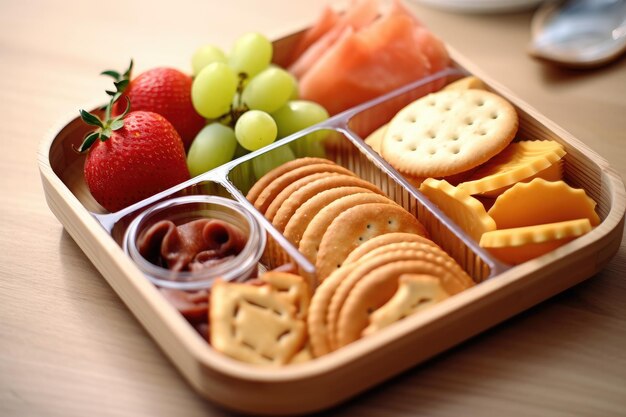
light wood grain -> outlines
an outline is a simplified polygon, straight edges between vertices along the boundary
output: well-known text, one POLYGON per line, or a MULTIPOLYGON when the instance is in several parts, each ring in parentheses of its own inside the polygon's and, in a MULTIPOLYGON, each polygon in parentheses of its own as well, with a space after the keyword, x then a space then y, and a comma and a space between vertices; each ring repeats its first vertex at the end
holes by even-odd
MULTIPOLYGON (((36 148, 46 132, 79 108, 98 101, 109 82, 96 74, 107 67, 122 68, 132 54, 139 70, 162 64, 185 68, 194 47, 209 40, 227 47, 239 33, 253 29, 277 37, 307 24, 318 11, 322 2, 266 1, 262 3, 242 0, 222 3, 181 1, 166 7, 153 6, 151 2, 110 2, 105 13, 101 2, 66 3, 53 1, 36 3, 0 2, 0 107, 5 117, 0 125, 1 154, 0 261, 0 415, 188 415, 227 414, 194 393, 47 208, 36 166, 36 148)), ((626 406, 626 310, 626 249, 623 244, 615 259, 594 278, 332 411, 337 414, 382 415, 624 415, 626 406)), ((525 56, 524 49, 529 36, 530 13, 490 16, 448 14, 415 6, 423 20, 443 38, 499 82, 606 158, 623 177, 626 173, 626 70, 626 60, 589 72, 554 70, 525 56)))

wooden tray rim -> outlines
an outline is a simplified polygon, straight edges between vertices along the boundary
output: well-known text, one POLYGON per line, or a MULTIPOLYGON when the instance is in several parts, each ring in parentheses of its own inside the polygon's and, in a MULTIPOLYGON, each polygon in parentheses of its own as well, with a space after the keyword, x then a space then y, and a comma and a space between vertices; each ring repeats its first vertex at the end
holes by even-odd
MULTIPOLYGON (((76 242, 85 242, 98 246, 98 254, 124 272, 123 277, 109 277, 103 272, 101 273, 161 347, 166 336, 157 332, 148 321, 156 318, 169 333, 178 339, 177 345, 185 347, 193 366, 209 369, 236 379, 272 383, 299 380, 328 372, 334 372, 340 367, 349 366, 351 362, 398 340, 407 334, 416 332, 453 314, 460 314, 472 308, 475 303, 526 280, 530 280, 545 267, 553 266, 584 249, 593 250, 594 246, 612 239, 622 239, 617 232, 623 223, 626 201, 623 182, 615 170, 610 167, 607 161, 586 145, 513 94, 510 90, 488 77, 453 49, 448 46, 452 59, 471 73, 484 80, 500 94, 552 131, 561 139, 580 151, 601 169, 605 183, 611 196, 610 210, 603 222, 591 232, 537 260, 530 261, 502 273, 496 278, 482 283, 418 315, 412 316, 370 337, 362 339, 330 354, 306 363, 279 368, 260 367, 240 362, 214 351, 188 324, 184 319, 158 292, 88 210, 80 202, 52 170, 49 158, 50 149, 58 134, 69 122, 60 123, 61 129, 55 129, 41 142, 38 152, 38 163, 48 203, 55 213, 52 191, 61 198, 77 221, 76 225, 66 225, 67 219, 57 216, 65 228, 84 235, 81 240, 71 233, 76 242), (135 293, 140 294, 150 310, 151 317, 143 317, 133 298, 135 293), (130 285, 130 289, 124 287, 125 282, 130 285)), ((175 358, 164 348, 173 363, 180 367, 183 374, 193 383, 189 373, 191 368, 182 369, 179 357, 175 358)), ((99 269, 103 266, 90 256, 89 249, 81 247, 99 269)))

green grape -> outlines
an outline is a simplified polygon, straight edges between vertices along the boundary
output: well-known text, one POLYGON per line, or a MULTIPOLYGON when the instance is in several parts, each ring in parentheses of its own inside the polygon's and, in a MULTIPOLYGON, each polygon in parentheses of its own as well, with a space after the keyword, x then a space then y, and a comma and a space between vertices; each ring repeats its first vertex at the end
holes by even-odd
POLYGON ((270 113, 276 111, 286 103, 292 94, 294 87, 293 77, 286 71, 280 68, 274 67, 269 67, 261 72, 249 81, 242 93, 242 99, 249 109, 261 110, 270 113))
MULTIPOLYGON (((288 100, 297 100, 299 97, 299 86, 297 78, 296 78, 292 73, 288 72, 287 73, 291 79, 292 85, 293 83, 292 92, 288 100)), ((279 66, 275 64, 270 64, 270 67, 273 68, 284 69, 279 66)))
POLYGON ((214 122, 204 127, 197 135, 192 143, 187 156, 187 163, 191 176, 196 176, 230 161, 234 156, 237 145, 237 143, 233 129, 227 126, 214 122))
MULTIPOLYGON (((295 100, 288 103, 272 114, 272 116, 276 122, 278 130, 278 138, 283 138, 308 127, 326 120, 329 116, 327 111, 320 105, 311 101, 295 100)), ((327 135, 328 131, 321 130, 310 134, 289 143, 297 157, 311 156, 324 157, 324 152, 322 142, 327 135)))
POLYGON ((295 159, 295 155, 289 146, 282 146, 262 154, 251 160, 254 174, 258 179, 273 169, 285 163, 295 159))
POLYGON ((272 57, 273 49, 271 42, 267 38, 260 34, 256 33, 249 33, 239 38, 235 43, 229 58, 229 64, 236 74, 245 73, 250 79, 270 65, 272 57))
POLYGON ((261 148, 274 142, 277 134, 277 127, 275 122, 269 114, 265 112, 257 110, 250 110, 240 116, 235 125, 235 135, 240 145, 247 150, 253 151, 261 148))
POLYGON ((329 115, 325 108, 315 102, 302 100, 290 101, 271 115, 276 122, 278 130, 278 138, 283 138, 303 129, 328 119, 329 115))
POLYGON ((192 56, 192 67, 193 77, 197 76, 202 69, 211 63, 215 62, 219 62, 226 63, 227 59, 225 54, 219 47, 212 45, 204 45, 196 50, 192 56))
POLYGON ((213 119, 223 115, 229 111, 233 96, 236 92, 238 80, 237 76, 228 65, 220 62, 214 62, 203 68, 198 75, 194 78, 191 90, 193 106, 199 114, 206 118, 213 119))
POLYGON ((292 93, 289 98, 290 101, 297 100, 299 97, 299 86, 298 82, 296 78, 293 74, 289 73, 288 74, 290 75, 292 82, 293 86, 292 89, 292 93))

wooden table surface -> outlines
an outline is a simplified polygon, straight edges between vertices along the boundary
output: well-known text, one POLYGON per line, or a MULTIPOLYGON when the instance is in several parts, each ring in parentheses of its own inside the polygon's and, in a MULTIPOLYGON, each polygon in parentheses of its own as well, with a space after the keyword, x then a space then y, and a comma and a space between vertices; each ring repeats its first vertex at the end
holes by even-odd
MULTIPOLYGON (((238 35, 254 29, 275 38, 310 23, 324 5, 322 1, 232 0, 227 2, 182 0, 162 6, 150 1, 68 2, 57 0, 24 2, 5 0, 0 3, 0 196, 0 415, 39 416, 95 415, 100 416, 199 416, 228 414, 195 394, 47 208, 37 170, 36 153, 39 141, 62 119, 77 114, 78 108, 104 100, 103 92, 111 83, 98 73, 107 68, 122 69, 133 56, 138 71, 163 64, 187 70, 194 48, 209 41, 227 48, 238 35)), ((599 275, 333 410, 330 414, 379 416, 400 415, 450 416, 463 415, 566 415, 597 416, 626 415, 626 249, 623 243, 617 255, 599 275)), ((493 15, 466 15, 449 13, 411 4, 422 20, 444 39, 495 78, 606 158, 624 178, 626 174, 626 59, 592 71, 560 70, 533 60, 524 53, 529 37, 530 11, 493 15)))

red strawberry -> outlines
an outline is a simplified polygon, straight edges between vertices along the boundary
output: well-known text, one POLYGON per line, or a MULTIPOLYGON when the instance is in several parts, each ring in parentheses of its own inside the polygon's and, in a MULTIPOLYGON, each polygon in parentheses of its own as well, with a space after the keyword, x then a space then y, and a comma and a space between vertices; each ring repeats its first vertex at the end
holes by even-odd
POLYGON ((114 212, 184 181, 191 178, 186 163, 182 140, 171 124, 162 116, 153 112, 135 111, 110 119, 110 104, 104 121, 81 109, 81 116, 86 123, 99 127, 96 131, 88 135, 78 151, 83 152, 89 150, 84 168, 84 177, 90 191, 96 201, 109 211, 114 212))
MULTIPOLYGON (((175 69, 169 68, 155 68, 142 73, 131 81, 132 61, 129 68, 123 75, 113 71, 106 71, 102 74, 113 76, 116 80, 117 93, 123 93, 122 97, 128 97, 132 104, 132 111, 152 111, 165 117, 174 127, 181 136, 186 149, 188 149, 196 135, 204 126, 207 121, 194 110, 191 98, 192 77, 175 69)), ((114 114, 119 114, 124 110, 125 100, 118 100, 114 110, 114 114)))

